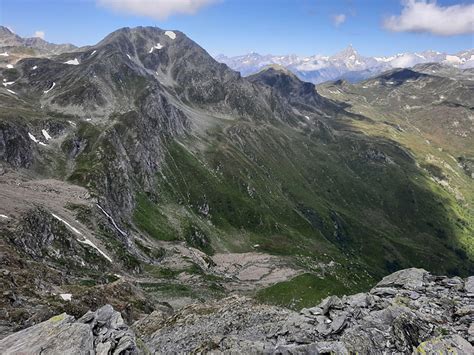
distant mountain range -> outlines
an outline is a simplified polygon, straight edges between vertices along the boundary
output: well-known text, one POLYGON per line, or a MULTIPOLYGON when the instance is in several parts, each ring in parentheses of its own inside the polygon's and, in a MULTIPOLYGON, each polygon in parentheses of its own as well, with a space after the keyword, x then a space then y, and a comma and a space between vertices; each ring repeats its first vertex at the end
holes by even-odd
POLYGON ((67 52, 72 52, 78 49, 77 47, 71 44, 56 44, 48 42, 43 39, 38 37, 24 38, 19 36, 6 27, 0 25, 0 67, 12 68, 16 63, 22 59, 34 57, 37 58, 47 58, 67 52))
POLYGON ((41 38, 37 37, 23 38, 14 33, 6 27, 0 25, 0 48, 7 47, 14 49, 20 47, 24 47, 32 49, 38 52, 37 54, 59 54, 65 52, 72 51, 78 47, 71 44, 55 44, 48 42, 41 38))
POLYGON ((273 55, 262 55, 255 53, 232 57, 228 57, 224 55, 218 55, 215 59, 220 62, 227 64, 230 68, 240 72, 244 76, 254 74, 269 65, 280 65, 290 70, 302 80, 317 84, 327 81, 344 79, 355 83, 394 68, 408 68, 421 63, 440 63, 464 69, 474 67, 474 49, 463 51, 452 55, 435 51, 427 51, 416 53, 401 53, 393 56, 369 57, 361 56, 351 45, 333 56, 316 55, 307 57, 294 55, 277 56, 273 55))

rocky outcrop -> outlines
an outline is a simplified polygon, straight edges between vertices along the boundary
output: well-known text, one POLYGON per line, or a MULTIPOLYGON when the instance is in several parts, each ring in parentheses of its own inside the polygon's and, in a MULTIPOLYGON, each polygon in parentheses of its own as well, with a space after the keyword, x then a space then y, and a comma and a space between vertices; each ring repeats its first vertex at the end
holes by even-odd
POLYGON ((266 86, 272 88, 272 92, 277 96, 276 100, 286 100, 292 106, 304 112, 309 112, 324 116, 329 115, 334 116, 339 111, 343 111, 343 106, 337 104, 319 95, 314 84, 302 81, 285 68, 277 66, 269 66, 258 73, 248 77, 248 80, 254 84, 266 86))
MULTIPOLYGON (((87 267, 91 269, 106 268, 106 261, 96 248, 86 245, 85 241, 79 242, 85 237, 74 235, 65 224, 43 208, 32 208, 25 216, 14 233, 10 237, 11 241, 19 251, 26 254, 35 260, 50 261, 64 265, 79 267, 87 267)), ((75 233, 80 233, 77 229, 75 233)))
POLYGON ((0 341, 0 354, 15 354, 19 353, 26 354, 137 354, 138 351, 133 331, 125 324, 120 314, 114 310, 109 304, 93 312, 89 312, 77 321, 71 316, 64 313, 34 326, 13 334, 0 341))
POLYGON ((245 297, 231 297, 210 304, 189 306, 166 320, 159 319, 161 328, 145 339, 150 349, 160 352, 216 351, 264 353, 323 353, 328 352, 343 353, 401 353, 455 349, 460 353, 471 353, 474 349, 469 342, 474 341, 469 334, 469 328, 474 316, 470 291, 472 277, 465 281, 459 278, 436 277, 421 269, 410 269, 400 271, 386 277, 369 292, 343 297, 332 296, 325 299, 316 307, 305 309, 298 313, 275 307, 260 305, 245 297))
POLYGON ((76 321, 70 316, 62 314, 42 323, 11 335, 0 341, 0 353, 16 352, 57 354, 62 353, 132 354, 142 351, 161 353, 184 353, 207 352, 298 354, 307 353, 315 354, 331 352, 341 354, 357 353, 372 354, 392 353, 396 354, 446 352, 466 354, 474 352, 473 321, 474 316, 473 297, 474 276, 464 280, 457 277, 451 278, 434 276, 422 269, 406 269, 387 276, 369 292, 340 297, 331 296, 323 300, 319 305, 296 312, 277 307, 260 304, 247 297, 234 296, 212 302, 190 305, 173 314, 164 305, 133 325, 142 346, 139 351, 134 332, 124 323, 120 314, 108 304, 94 312, 89 312, 76 321))
POLYGON ((4 161, 16 168, 26 168, 30 167, 33 161, 33 148, 31 140, 28 137, 28 133, 25 127, 7 122, 0 122, 0 161, 4 161))

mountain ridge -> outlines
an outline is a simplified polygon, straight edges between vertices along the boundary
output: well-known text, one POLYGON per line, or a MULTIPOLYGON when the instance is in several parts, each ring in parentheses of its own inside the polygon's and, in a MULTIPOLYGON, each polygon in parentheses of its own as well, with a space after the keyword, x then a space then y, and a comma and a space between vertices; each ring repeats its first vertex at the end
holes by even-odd
POLYGON ((37 37, 21 37, 13 32, 5 26, 0 26, 0 48, 7 49, 11 47, 24 47, 36 49, 42 54, 59 54, 68 51, 72 51, 79 48, 69 43, 65 44, 56 44, 48 42, 41 38, 37 37))
POLYGON ((474 49, 461 51, 453 55, 429 50, 418 53, 401 53, 391 56, 369 57, 360 55, 350 44, 347 48, 331 56, 319 55, 306 56, 288 55, 261 55, 257 53, 252 53, 245 55, 229 57, 217 54, 216 59, 228 65, 233 69, 239 71, 245 76, 253 74, 267 65, 274 64, 282 65, 290 70, 303 80, 317 84, 327 81, 346 79, 355 82, 363 80, 387 70, 395 68, 406 68, 423 63, 440 63, 465 69, 474 67, 474 49))
POLYGON ((0 256, 6 260, 6 271, 0 273, 6 331, 31 325, 65 311, 78 317, 109 302, 133 323, 166 302, 176 310, 198 300, 216 301, 231 293, 244 294, 264 302, 298 310, 313 306, 329 295, 367 291, 378 279, 399 269, 415 266, 450 275, 471 275, 474 268, 471 234, 474 225, 469 204, 470 169, 469 135, 451 144, 446 136, 464 134, 469 127, 471 77, 429 66, 398 73, 396 69, 356 86, 344 81, 315 86, 286 71, 271 67, 247 78, 215 60, 182 32, 149 27, 119 29, 95 45, 45 58, 28 57, 0 70, 0 185, 0 232, 6 236, 0 243, 0 256), (430 136, 443 127, 446 117, 456 117, 458 124, 444 135, 430 136), (428 125, 417 101, 436 114, 439 125, 428 125))

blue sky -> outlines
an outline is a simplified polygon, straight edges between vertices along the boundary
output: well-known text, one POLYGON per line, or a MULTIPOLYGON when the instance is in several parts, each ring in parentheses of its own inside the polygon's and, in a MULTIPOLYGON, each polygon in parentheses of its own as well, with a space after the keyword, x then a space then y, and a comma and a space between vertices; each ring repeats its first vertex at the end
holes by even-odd
MULTIPOLYGON (((113 30, 124 26, 153 25, 166 29, 181 30, 212 54, 238 55, 254 51, 259 53, 308 55, 315 54, 332 54, 351 44, 363 55, 388 55, 408 51, 420 51, 429 49, 452 52, 473 48, 472 17, 465 10, 474 10, 473 1, 438 0, 435 4, 413 9, 415 22, 427 11, 426 24, 413 23, 408 16, 391 24, 390 31, 384 21, 391 16, 398 16, 408 3, 427 3, 421 0, 190 0, 197 3, 194 14, 171 13, 167 16, 150 17, 112 9, 114 1, 132 2, 137 0, 0 0, 0 22, 22 36, 32 36, 38 31, 43 32, 46 40, 57 43, 70 42, 77 45, 94 44, 113 30), (445 18, 439 19, 436 14, 437 9, 455 9, 445 18), (464 20, 464 28, 452 28, 464 20), (443 28, 444 34, 435 33, 438 28, 443 28), (464 8, 455 7, 462 3, 464 8)), ((181 0, 138 0, 148 5, 154 1, 172 7, 181 0)), ((148 14, 160 10, 156 7, 141 12, 148 14)))

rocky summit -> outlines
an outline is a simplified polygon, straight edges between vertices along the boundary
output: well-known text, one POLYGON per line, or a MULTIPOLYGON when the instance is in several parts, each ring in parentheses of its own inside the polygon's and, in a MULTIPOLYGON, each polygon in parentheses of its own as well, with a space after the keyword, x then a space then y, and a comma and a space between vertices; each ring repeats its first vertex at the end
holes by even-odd
POLYGON ((176 353, 233 353, 324 354, 328 353, 413 354, 439 353, 472 354, 474 339, 474 277, 467 278, 435 276, 422 269, 413 269, 402 270, 387 276, 367 293, 360 293, 348 296, 329 296, 316 306, 296 312, 278 307, 258 304, 250 298, 235 295, 212 302, 189 305, 175 312, 158 309, 129 326, 125 324, 120 314, 109 305, 103 306, 95 312, 88 312, 77 320, 64 313, 0 340, 0 350, 2 354, 26 353, 42 354, 86 353, 109 354, 176 353))
POLYGON ((285 66, 271 65, 246 78, 216 60, 183 32, 152 27, 119 28, 92 46, 53 45, 39 39, 24 39, 0 27, 0 270, 0 353, 85 353, 110 354, 216 352, 273 353, 400 353, 448 351, 472 353, 473 334, 474 214, 474 128, 472 116, 474 79, 472 69, 429 62, 405 69, 393 68, 356 84, 343 80, 317 85, 303 81, 285 66))

